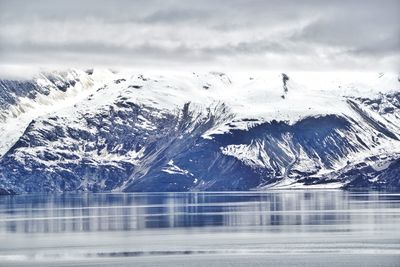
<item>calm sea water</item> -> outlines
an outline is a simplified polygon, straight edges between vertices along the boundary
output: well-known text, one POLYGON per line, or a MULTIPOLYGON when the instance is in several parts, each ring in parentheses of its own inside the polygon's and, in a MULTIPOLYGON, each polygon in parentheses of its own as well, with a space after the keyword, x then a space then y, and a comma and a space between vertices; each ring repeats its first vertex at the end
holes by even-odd
POLYGON ((400 194, 376 192, 313 191, 287 191, 256 192, 162 193, 102 194, 67 194, 53 195, 41 194, 0 197, 0 266, 287 266, 400 266, 400 194))

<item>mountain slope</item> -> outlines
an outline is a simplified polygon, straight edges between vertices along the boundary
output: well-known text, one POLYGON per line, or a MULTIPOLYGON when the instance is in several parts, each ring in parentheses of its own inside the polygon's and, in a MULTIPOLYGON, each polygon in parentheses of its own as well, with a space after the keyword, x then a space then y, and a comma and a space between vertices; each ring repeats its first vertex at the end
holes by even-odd
POLYGON ((0 187, 2 193, 82 191, 177 191, 200 190, 242 190, 272 188, 320 187, 369 188, 399 188, 400 130, 400 84, 396 75, 312 73, 295 73, 291 74, 269 73, 253 76, 242 74, 227 74, 215 72, 199 74, 165 73, 161 75, 152 73, 142 74, 130 71, 116 72, 106 70, 70 71, 45 73, 26 81, 0 80, 0 126, 1 130, 0 187))

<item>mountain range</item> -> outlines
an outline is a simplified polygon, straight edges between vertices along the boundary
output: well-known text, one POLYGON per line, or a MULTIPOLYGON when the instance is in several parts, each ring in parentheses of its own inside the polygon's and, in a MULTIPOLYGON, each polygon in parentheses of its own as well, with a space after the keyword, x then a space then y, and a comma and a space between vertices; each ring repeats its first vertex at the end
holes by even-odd
POLYGON ((397 73, 361 73, 295 72, 291 73, 263 72, 251 73, 193 72, 140 72, 133 70, 90 69, 86 70, 69 69, 61 71, 44 71, 26 79, 0 79, 0 194, 15 194, 35 192, 89 191, 95 192, 267 190, 272 189, 317 188, 369 189, 400 190, 400 79, 397 73))

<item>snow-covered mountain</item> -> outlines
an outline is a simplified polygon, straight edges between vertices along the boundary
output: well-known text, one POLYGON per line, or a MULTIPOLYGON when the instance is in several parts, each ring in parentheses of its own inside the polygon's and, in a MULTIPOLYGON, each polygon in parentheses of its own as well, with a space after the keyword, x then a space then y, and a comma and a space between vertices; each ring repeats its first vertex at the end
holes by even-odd
POLYGON ((0 80, 0 193, 81 191, 170 191, 207 190, 242 190, 276 188, 322 187, 327 188, 373 188, 400 189, 400 83, 398 74, 351 73, 242 73, 140 73, 133 71, 115 71, 96 69, 84 71, 76 70, 46 72, 24 81, 0 80))

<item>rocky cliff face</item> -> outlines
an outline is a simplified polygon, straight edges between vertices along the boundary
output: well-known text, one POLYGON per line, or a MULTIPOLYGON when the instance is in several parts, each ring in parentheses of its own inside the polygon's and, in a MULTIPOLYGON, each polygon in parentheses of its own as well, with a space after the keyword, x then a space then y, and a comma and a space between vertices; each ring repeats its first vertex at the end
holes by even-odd
POLYGON ((321 187, 328 188, 375 188, 400 189, 400 96, 399 83, 396 75, 375 76, 364 74, 356 77, 327 74, 323 77, 318 74, 288 74, 291 83, 284 83, 286 97, 282 98, 282 74, 268 74, 252 79, 245 75, 231 77, 223 73, 154 75, 102 70, 87 71, 69 70, 71 71, 45 73, 25 81, 0 80, 0 149, 0 194, 32 192, 93 191, 178 191, 201 190, 243 190, 273 188, 321 187))

